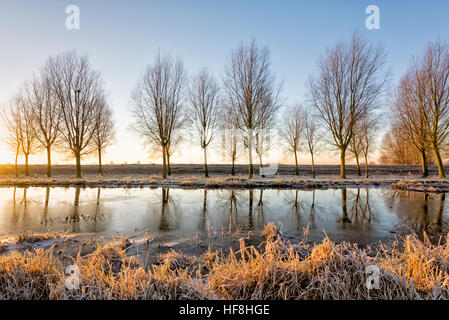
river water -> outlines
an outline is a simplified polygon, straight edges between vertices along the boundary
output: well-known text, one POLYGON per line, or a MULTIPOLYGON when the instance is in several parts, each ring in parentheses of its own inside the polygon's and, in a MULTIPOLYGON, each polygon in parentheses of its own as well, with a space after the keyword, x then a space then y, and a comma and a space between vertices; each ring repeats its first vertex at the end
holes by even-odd
POLYGON ((445 206, 445 196, 441 194, 429 194, 376 188, 313 190, 276 190, 272 189, 258 190, 202 190, 147 188, 53 188, 32 187, 28 188, 0 188, 0 236, 12 235, 29 230, 39 233, 52 230, 84 234, 92 233, 98 236, 122 235, 131 236, 147 231, 154 237, 181 236, 212 231, 221 232, 231 227, 251 231, 255 234, 260 232, 265 224, 273 222, 281 226, 282 231, 291 239, 302 238, 306 228, 309 240, 320 241, 326 233, 332 241, 352 241, 364 245, 387 239, 394 239, 395 235, 424 230, 439 232, 447 230, 448 210, 445 206))

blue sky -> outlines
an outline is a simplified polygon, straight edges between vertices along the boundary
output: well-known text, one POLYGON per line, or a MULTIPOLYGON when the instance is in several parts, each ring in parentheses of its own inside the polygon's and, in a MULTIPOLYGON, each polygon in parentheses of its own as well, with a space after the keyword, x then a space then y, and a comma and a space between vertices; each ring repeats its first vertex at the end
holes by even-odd
MULTIPOLYGON (((0 101, 5 102, 18 86, 43 64, 49 55, 73 49, 89 54, 93 66, 102 71, 115 113, 118 130, 116 145, 112 146, 106 156, 106 162, 149 162, 149 153, 143 150, 141 141, 128 130, 131 121, 129 113, 129 98, 130 92, 147 64, 152 63, 159 49, 182 57, 188 72, 192 74, 207 66, 217 77, 221 77, 230 50, 242 40, 255 37, 260 44, 266 44, 271 48, 273 67, 277 75, 284 83, 283 95, 288 103, 304 100, 306 91, 305 86, 308 75, 314 71, 319 54, 338 40, 347 38, 357 29, 363 30, 370 41, 383 44, 388 55, 388 66, 393 74, 393 85, 405 70, 412 56, 421 52, 428 41, 440 39, 447 41, 449 34, 449 1, 359 1, 276 1, 272 0, 182 1, 148 1, 88 0, 82 1, 0 0, 0 101), (380 30, 368 31, 365 27, 365 8, 372 3, 380 8, 380 30), (81 30, 68 30, 65 26, 66 15, 65 10, 68 5, 76 5, 80 8, 81 30)), ((190 148, 181 151, 186 162, 200 162, 199 152, 189 152, 190 148)), ((0 162, 12 162, 12 156, 2 144, 0 148, 0 162)), ((43 157, 35 156, 31 162, 42 162, 43 157)), ((321 162, 328 162, 329 157, 323 155, 321 162)), ((305 154, 302 162, 307 162, 309 158, 305 154)))

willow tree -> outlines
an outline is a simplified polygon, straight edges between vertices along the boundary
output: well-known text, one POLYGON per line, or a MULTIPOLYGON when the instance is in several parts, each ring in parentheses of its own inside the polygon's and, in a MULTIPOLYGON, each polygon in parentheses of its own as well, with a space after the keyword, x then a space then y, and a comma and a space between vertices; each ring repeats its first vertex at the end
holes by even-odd
POLYGON ((18 106, 17 98, 12 98, 4 109, 2 113, 2 119, 4 127, 6 128, 7 134, 6 138, 4 140, 5 142, 14 153, 15 155, 14 168, 16 178, 19 176, 18 165, 18 157, 19 157, 22 140, 21 141, 22 135, 21 137, 22 116, 18 106))
POLYGON ((208 177, 207 155, 207 149, 213 138, 219 125, 219 109, 220 105, 218 93, 219 89, 217 83, 214 78, 210 75, 208 71, 204 69, 199 74, 192 78, 189 90, 189 101, 190 103, 186 113, 187 118, 196 131, 200 145, 203 151, 204 167, 204 173, 205 177, 208 177))
POLYGON ((442 149, 446 142, 449 132, 449 46, 440 42, 429 43, 422 57, 412 67, 417 86, 416 87, 419 94, 423 96, 425 102, 419 106, 422 110, 422 114, 427 134, 428 142, 434 154, 437 165, 440 178, 446 178, 441 153, 442 149))
POLYGON ((315 116, 309 111, 304 113, 304 141, 307 148, 310 153, 311 157, 312 169, 312 176, 314 179, 316 175, 315 172, 315 154, 319 151, 320 147, 320 136, 319 127, 315 116))
MULTIPOLYGON (((421 164, 423 177, 428 177, 428 166, 429 160, 428 153, 429 147, 424 115, 426 99, 425 94, 420 88, 414 73, 413 69, 409 69, 406 74, 402 77, 394 95, 390 113, 391 117, 392 127, 396 132, 391 132, 395 135, 386 139, 386 151, 390 146, 390 151, 397 154, 397 158, 405 157, 410 158, 407 154, 405 147, 411 145, 419 157, 421 164), (403 138, 395 145, 394 142, 400 136, 403 138)), ((409 159, 404 159, 403 161, 409 162, 409 159)))
POLYGON ((92 151, 92 146, 91 142, 95 129, 95 125, 97 110, 106 98, 106 95, 101 74, 92 68, 88 56, 80 55, 75 51, 69 52, 50 57, 44 67, 42 73, 45 79, 50 85, 52 93, 57 101, 60 109, 62 120, 62 124, 60 128, 62 144, 64 149, 75 158, 76 166, 76 178, 82 177, 81 166, 81 158, 92 151))
POLYGON ((24 95, 23 91, 20 91, 14 100, 15 102, 17 111, 20 115, 20 123, 18 124, 19 132, 18 130, 19 135, 21 151, 25 159, 25 176, 29 176, 29 156, 39 150, 38 149, 36 135, 34 116, 33 115, 31 105, 30 107, 29 102, 24 95))
POLYGON ((304 135, 304 129, 305 125, 304 123, 305 113, 302 104, 297 104, 292 106, 285 109, 282 118, 281 125, 279 133, 286 146, 287 151, 293 155, 294 155, 295 165, 295 174, 299 176, 298 157, 297 153, 301 151, 302 143, 302 139, 304 135))
POLYGON ((240 157, 242 153, 243 147, 240 131, 237 125, 237 118, 234 112, 235 110, 231 107, 229 105, 225 105, 222 110, 221 115, 221 120, 222 120, 220 125, 222 133, 221 146, 223 154, 223 159, 228 157, 231 161, 231 175, 234 176, 235 174, 235 163, 238 157, 240 157))
POLYGON ((149 142, 161 148, 163 164, 162 174, 163 178, 167 178, 167 150, 179 132, 182 127, 183 121, 183 101, 185 81, 185 72, 183 64, 180 58, 174 59, 168 55, 161 56, 160 53, 156 58, 153 65, 149 65, 132 93, 133 106, 131 110, 133 115, 135 125, 132 129, 149 142))
POLYGON ((329 49, 319 59, 317 73, 309 78, 309 87, 311 103, 324 127, 328 130, 329 134, 326 140, 340 151, 341 168, 340 173, 340 178, 346 178, 345 158, 347 150, 352 139, 357 125, 366 114, 372 112, 379 107, 380 99, 387 80, 387 75, 382 72, 385 62, 385 55, 382 47, 370 45, 360 34, 354 33, 350 42, 339 41, 336 45, 329 49))
POLYGON ((225 75, 223 80, 227 99, 227 104, 233 108, 237 118, 237 123, 238 127, 247 132, 247 138, 249 173, 250 178, 254 176, 253 163, 253 148, 254 130, 261 129, 264 123, 268 123, 274 116, 279 107, 279 95, 281 87, 276 85, 275 77, 271 67, 270 54, 268 47, 259 47, 254 39, 247 43, 242 42, 232 52, 228 63, 225 70, 225 75))
POLYGON ((100 102, 96 111, 94 129, 93 133, 92 138, 93 149, 95 149, 98 156, 98 171, 99 175, 103 176, 102 156, 106 149, 113 141, 115 137, 115 131, 113 117, 113 113, 111 108, 106 100, 100 102))
POLYGON ((52 149, 60 134, 61 114, 58 101, 52 93, 51 84, 44 78, 39 76, 34 78, 31 82, 26 85, 25 90, 25 99, 26 99, 34 118, 36 138, 38 141, 42 149, 46 150, 47 162, 47 177, 51 177, 52 173, 52 163, 51 159, 52 149))

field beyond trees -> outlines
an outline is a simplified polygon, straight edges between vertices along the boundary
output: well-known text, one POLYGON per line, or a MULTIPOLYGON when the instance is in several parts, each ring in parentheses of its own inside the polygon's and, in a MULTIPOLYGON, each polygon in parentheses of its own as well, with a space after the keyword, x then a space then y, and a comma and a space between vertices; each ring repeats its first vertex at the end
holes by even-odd
MULTIPOLYGON (((111 165, 103 165, 103 173, 105 178, 135 176, 140 176, 161 175, 162 165, 156 164, 117 164, 111 165)), ((421 177, 422 173, 421 165, 370 165, 370 176, 391 176, 403 177, 407 176, 421 177)), ((203 175, 204 168, 204 164, 171 164, 172 177, 183 175, 203 175)), ((340 175, 340 165, 316 165, 316 176, 321 178, 332 177, 336 177, 340 175)), ((74 177, 75 165, 53 165, 53 176, 56 178, 74 177)), ((225 164, 208 164, 209 175, 214 176, 231 176, 231 165, 225 164)), ((29 165, 30 176, 45 176, 47 166, 43 164, 41 165, 29 165)), ((278 173, 281 177, 286 176, 295 175, 295 165, 281 165, 280 164, 278 173)), ((83 175, 91 177, 98 176, 98 165, 83 165, 82 168, 83 175)), ((3 176, 13 176, 15 173, 13 165, 5 164, 7 165, 0 165, 0 179, 3 176)), ((311 165, 299 165, 299 177, 312 177, 311 165)), ((248 174, 248 165, 244 164, 235 164, 235 172, 237 176, 248 174)), ((349 177, 354 178, 358 178, 356 165, 346 165, 346 171, 349 177)), ((438 176, 438 169, 436 165, 429 165, 429 177, 438 176)), ((24 165, 19 165, 19 171, 20 175, 24 175, 25 169, 24 165)))

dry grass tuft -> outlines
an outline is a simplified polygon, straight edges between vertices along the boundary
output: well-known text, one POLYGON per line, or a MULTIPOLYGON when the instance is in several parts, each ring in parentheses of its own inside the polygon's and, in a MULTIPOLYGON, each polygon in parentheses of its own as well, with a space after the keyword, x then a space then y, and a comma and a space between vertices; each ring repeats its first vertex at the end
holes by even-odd
POLYGON ((43 234, 36 234, 31 231, 26 231, 28 232, 18 234, 17 238, 15 242, 15 243, 20 244, 33 244, 42 241, 52 239, 62 238, 66 236, 66 234, 55 232, 51 232, 43 234))
POLYGON ((47 299, 50 293, 52 284, 57 283, 61 277, 61 267, 57 260, 52 256, 52 250, 37 249, 34 253, 27 252, 6 257, 0 256, 0 299, 27 300, 34 300, 47 299))
POLYGON ((156 264, 164 264, 168 266, 171 270, 181 269, 185 269, 188 268, 198 261, 195 257, 190 257, 183 254, 174 250, 170 250, 170 251, 164 254, 160 254, 157 258, 156 260, 156 264))

